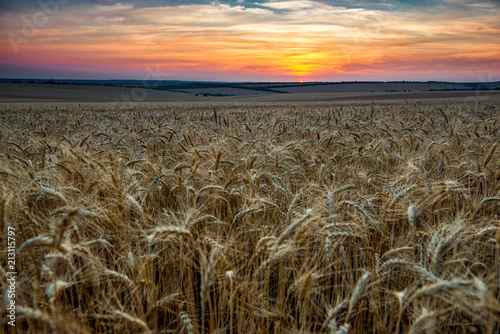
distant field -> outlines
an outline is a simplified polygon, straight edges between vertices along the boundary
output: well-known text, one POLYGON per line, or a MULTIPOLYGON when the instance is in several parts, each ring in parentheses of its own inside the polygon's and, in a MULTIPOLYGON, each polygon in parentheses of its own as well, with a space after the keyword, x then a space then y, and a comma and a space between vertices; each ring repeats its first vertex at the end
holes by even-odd
POLYGON ((469 98, 481 98, 485 96, 500 96, 500 91, 496 90, 436 91, 419 91, 423 89, 449 89, 451 84, 418 84, 406 83, 394 84, 390 83, 382 84, 301 84, 297 83, 289 84, 282 83, 270 84, 225 84, 221 85, 209 84, 180 84, 159 86, 154 89, 146 89, 139 87, 115 87, 91 85, 35 84, 22 84, 0 83, 0 102, 110 102, 204 102, 208 101, 219 102, 260 102, 310 102, 356 100, 375 100, 469 98))
POLYGON ((214 87, 210 88, 190 89, 182 90, 195 94, 203 95, 205 94, 215 96, 219 95, 222 96, 241 96, 254 95, 271 94, 275 94, 272 92, 260 91, 252 89, 244 89, 232 87, 214 87))
POLYGON ((303 93, 275 94, 262 96, 239 96, 227 98, 221 98, 221 101, 260 102, 307 102, 336 101, 379 101, 384 100, 388 101, 407 100, 421 100, 434 99, 438 100, 447 99, 454 100, 458 99, 483 101, 484 100, 500 98, 500 91, 496 90, 494 91, 449 91, 427 92, 369 92, 319 93, 303 93))
MULTIPOLYGON (((195 96, 191 94, 166 91, 150 90, 142 89, 138 90, 133 88, 123 87, 113 87, 90 85, 37 84, 22 84, 0 83, 0 102, 63 102, 67 101, 84 102, 111 102, 116 101, 125 102, 129 101, 138 102, 182 101, 186 101, 195 100, 195 96)), ((202 97, 198 97, 195 101, 209 101, 210 99, 202 97)))
POLYGON ((315 93, 338 92, 376 92, 399 91, 413 91, 418 92, 424 90, 426 91, 431 90, 456 89, 470 89, 471 87, 464 84, 429 83, 342 83, 340 84, 310 85, 298 85, 291 87, 275 88, 283 91, 293 93, 309 93, 307 92, 315 93))
MULTIPOLYGON (((259 103, 255 102, 154 102, 130 104, 63 102, 0 103, 0 228, 15 241, 16 257, 15 311, 17 333, 275 333, 498 333, 500 320, 500 148, 500 98, 491 95, 479 100, 368 101, 259 103)), ((10 286, 6 234, 0 238, 0 283, 3 292, 10 286)), ((7 304, 0 302, 0 313, 5 317, 7 304)), ((5 320, 0 329, 9 330, 5 320)))

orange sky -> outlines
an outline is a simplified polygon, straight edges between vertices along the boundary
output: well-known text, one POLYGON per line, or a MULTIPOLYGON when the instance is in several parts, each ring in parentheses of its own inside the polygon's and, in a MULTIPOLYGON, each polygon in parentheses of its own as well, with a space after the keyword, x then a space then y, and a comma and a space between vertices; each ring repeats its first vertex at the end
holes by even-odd
POLYGON ((150 71, 163 80, 286 81, 297 80, 320 81, 357 80, 438 80, 483 81, 489 77, 500 81, 500 6, 490 2, 462 1, 462 6, 447 6, 446 1, 431 7, 408 6, 389 10, 375 6, 348 7, 331 5, 335 1, 267 1, 253 2, 245 1, 209 3, 172 2, 163 6, 138 5, 132 2, 102 1, 93 2, 60 0, 68 3, 47 14, 37 5, 3 9, 0 13, 0 77, 145 79, 150 71))

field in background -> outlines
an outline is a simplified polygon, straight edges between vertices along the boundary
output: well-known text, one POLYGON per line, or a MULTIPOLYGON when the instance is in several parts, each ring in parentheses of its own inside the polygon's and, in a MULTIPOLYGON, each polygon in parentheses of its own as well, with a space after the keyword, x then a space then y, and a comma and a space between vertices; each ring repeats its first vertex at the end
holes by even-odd
MULTIPOLYGON (((166 91, 146 90, 134 90, 128 87, 114 87, 91 85, 36 84, 22 83, 0 83, 0 103, 25 102, 119 102, 123 103, 130 102, 139 102, 146 101, 150 102, 173 101, 190 101, 196 96, 190 94, 166 91)), ((196 99, 198 101, 205 101, 210 100, 202 96, 196 99)))
MULTIPOLYGON (((6 332, 55 333, 395 333, 467 333, 471 332, 496 333, 500 330, 500 234, 498 217, 500 206, 499 100, 492 97, 482 102, 464 101, 297 103, 45 104, 0 104, 0 230, 15 227, 17 243, 16 329, 1 324, 6 332)), ((6 290, 7 240, 1 236, 0 268, 2 292, 6 290)), ((0 314, 7 314, 2 301, 0 314)))
POLYGON ((134 85, 116 84, 118 86, 90 84, 64 84, 0 83, 0 103, 37 102, 115 102, 119 103, 136 102, 266 102, 308 102, 374 100, 435 99, 466 98, 482 101, 486 97, 493 96, 500 99, 500 82, 472 83, 468 84, 450 83, 329 83, 257 83, 241 84, 187 83, 164 84, 141 86, 139 82, 134 85))

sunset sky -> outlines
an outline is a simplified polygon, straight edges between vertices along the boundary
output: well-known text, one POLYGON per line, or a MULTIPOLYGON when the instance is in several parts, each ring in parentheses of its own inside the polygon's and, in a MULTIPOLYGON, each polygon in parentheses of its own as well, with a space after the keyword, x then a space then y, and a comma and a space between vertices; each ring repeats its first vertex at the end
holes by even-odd
POLYGON ((439 0, 409 1, 359 1, 267 0, 203 1, 173 0, 169 1, 49 0, 0 1, 0 78, 139 79, 234 81, 300 81, 404 80, 483 81, 500 81, 500 1, 439 0))

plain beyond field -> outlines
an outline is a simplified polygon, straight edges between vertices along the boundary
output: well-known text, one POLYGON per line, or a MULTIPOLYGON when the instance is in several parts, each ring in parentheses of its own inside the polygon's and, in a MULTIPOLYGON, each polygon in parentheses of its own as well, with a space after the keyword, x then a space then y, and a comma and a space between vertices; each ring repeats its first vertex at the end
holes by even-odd
POLYGON ((326 84, 289 84, 285 87, 268 84, 262 88, 262 84, 230 85, 208 85, 204 88, 192 88, 203 86, 199 84, 184 84, 185 88, 181 85, 159 86, 155 89, 149 89, 139 86, 114 86, 26 83, 0 83, 0 103, 19 102, 100 102, 129 103, 154 102, 304 102, 349 101, 414 100, 441 99, 463 99, 483 101, 490 97, 500 97, 500 91, 492 88, 497 84, 478 84, 478 89, 471 89, 461 90, 455 87, 468 88, 457 84, 417 83, 388 83, 326 84))

